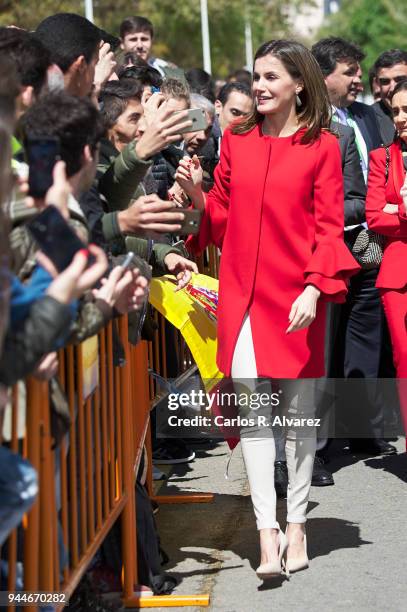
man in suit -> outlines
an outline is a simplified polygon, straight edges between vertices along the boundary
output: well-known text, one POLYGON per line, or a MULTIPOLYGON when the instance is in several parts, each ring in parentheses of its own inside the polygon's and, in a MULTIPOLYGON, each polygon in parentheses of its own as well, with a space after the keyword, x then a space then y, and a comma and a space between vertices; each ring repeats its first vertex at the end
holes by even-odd
POLYGON ((373 67, 376 80, 379 87, 380 95, 380 100, 374 103, 372 107, 374 109, 379 126, 382 144, 389 144, 394 140, 395 130, 391 109, 390 98, 394 89, 398 82, 407 79, 407 52, 399 49, 392 49, 382 53, 377 59, 373 67))
MULTIPOLYGON (((345 378, 378 379, 380 374, 382 347, 386 332, 384 314, 375 284, 378 272, 376 268, 368 270, 363 269, 351 279, 346 304, 337 306, 334 325, 333 347, 328 375, 332 377, 345 378)), ((360 61, 365 57, 359 47, 341 38, 331 37, 319 41, 312 47, 312 51, 323 72, 333 110, 333 120, 353 128, 360 166, 366 184, 367 179, 369 151, 381 146, 381 139, 374 109, 356 101, 361 81, 360 61)), ((349 443, 351 451, 377 455, 394 453, 397 449, 383 439, 383 402, 372 381, 356 385, 356 380, 354 388, 358 401, 344 402, 343 415, 349 430, 349 443)), ((351 218, 345 215, 345 241, 350 250, 363 227, 364 214, 351 218)))

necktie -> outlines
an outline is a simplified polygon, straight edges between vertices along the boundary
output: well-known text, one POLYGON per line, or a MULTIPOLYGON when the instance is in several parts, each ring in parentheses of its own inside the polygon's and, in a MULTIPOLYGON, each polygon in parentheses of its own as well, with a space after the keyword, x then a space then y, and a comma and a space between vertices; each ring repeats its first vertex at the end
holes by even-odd
POLYGON ((366 146, 362 138, 360 131, 349 110, 345 108, 336 108, 335 113, 333 119, 344 125, 347 125, 353 129, 355 136, 355 141, 359 156, 362 170, 366 182, 367 174, 367 160, 363 152, 366 150, 366 146))

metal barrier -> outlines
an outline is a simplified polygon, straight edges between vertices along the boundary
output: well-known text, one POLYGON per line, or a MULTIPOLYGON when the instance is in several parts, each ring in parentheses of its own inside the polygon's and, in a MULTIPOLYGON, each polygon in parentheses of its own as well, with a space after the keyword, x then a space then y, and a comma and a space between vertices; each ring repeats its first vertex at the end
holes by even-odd
MULTIPOLYGON (((64 593, 68 601, 98 549, 116 521, 120 518, 122 535, 122 569, 123 603, 125 607, 204 606, 209 605, 209 595, 162 596, 137 598, 134 594, 134 586, 137 582, 137 558, 135 480, 144 446, 147 450, 148 462, 147 483, 150 496, 161 503, 212 502, 213 494, 191 494, 175 496, 154 496, 151 459, 150 406, 156 395, 155 381, 148 374, 148 367, 167 378, 167 335, 171 334, 180 374, 194 363, 182 336, 155 311, 157 330, 153 343, 142 341, 136 346, 129 344, 127 316, 118 319, 118 335, 112 322, 95 337, 78 346, 70 346, 59 353, 59 381, 69 401, 70 428, 57 448, 53 449, 48 384, 32 378, 12 389, 9 447, 29 460, 38 472, 39 493, 33 507, 24 517, 21 525, 12 532, 7 541, 7 591, 16 592, 17 578, 23 578, 23 591, 64 593), (115 336, 119 338, 125 355, 119 355, 115 336), (89 365, 89 342, 93 358, 89 365)), ((210 247, 198 262, 201 272, 217 277, 219 266, 218 250, 210 247)), ((22 608, 31 611, 39 609, 31 605, 22 608)), ((54 606, 57 611, 64 609, 64 603, 54 606)), ((10 604, 7 609, 11 612, 17 607, 10 604)))
MULTIPOLYGON (((64 592, 68 600, 96 552, 116 521, 120 516, 122 528, 122 564, 123 602, 126 607, 145 607, 193 605, 209 605, 209 595, 143 597, 139 599, 134 596, 134 586, 137 582, 135 479, 145 443, 149 460, 148 478, 149 490, 152 497, 151 443, 149 432, 149 415, 151 400, 155 394, 154 383, 148 376, 149 359, 152 368, 166 376, 166 324, 163 318, 155 313, 158 330, 154 343, 141 342, 135 347, 129 344, 127 337, 127 317, 118 321, 120 339, 124 349, 124 364, 115 367, 115 341, 112 322, 98 334, 97 384, 91 393, 86 392, 86 356, 82 345, 61 350, 59 358, 59 380, 68 397, 71 422, 69 431, 56 450, 52 449, 48 384, 30 378, 26 383, 27 395, 25 403, 20 401, 18 385, 13 391, 12 422, 10 448, 26 457, 37 470, 39 477, 39 494, 34 505, 25 517, 21 526, 13 531, 7 542, 8 590, 15 591, 18 568, 24 567, 24 591, 64 592), (18 422, 25 424, 25 432, 18 431, 18 422), (26 415, 18 414, 26 405, 26 415)), ((211 502, 213 495, 186 495, 155 498, 162 503, 211 502)), ((181 336, 173 329, 178 361, 185 370, 192 360, 181 336)), ((16 610, 15 605, 8 605, 8 611, 16 610)), ((64 605, 59 603, 55 610, 62 610, 64 605)), ((24 610, 39 609, 28 605, 24 610)))

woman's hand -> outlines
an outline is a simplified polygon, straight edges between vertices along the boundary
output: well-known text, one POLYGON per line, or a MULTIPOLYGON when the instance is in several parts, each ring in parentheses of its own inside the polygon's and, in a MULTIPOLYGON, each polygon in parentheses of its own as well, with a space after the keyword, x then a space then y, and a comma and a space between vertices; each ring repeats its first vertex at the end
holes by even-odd
POLYGON ((116 310, 121 314, 125 314, 129 312, 140 310, 148 296, 149 282, 145 277, 140 274, 139 270, 136 268, 131 271, 132 275, 132 281, 124 290, 116 301, 115 306, 116 310))
POLYGON ((148 292, 148 282, 146 278, 141 275, 138 269, 129 270, 125 271, 122 266, 118 265, 112 270, 108 277, 101 280, 102 287, 93 290, 93 294, 97 301, 103 301, 111 310, 114 306, 118 312, 122 314, 139 309, 143 304, 148 292))
POLYGON ((318 299, 320 296, 320 291, 312 285, 308 285, 300 295, 293 303, 288 317, 290 324, 286 331, 287 334, 307 327, 314 321, 316 314, 316 308, 318 299))
POLYGON ((87 291, 92 288, 105 272, 107 268, 108 264, 106 256, 102 249, 94 245, 89 245, 89 249, 83 249, 76 254, 71 263, 64 271, 58 274, 50 260, 41 251, 37 255, 38 262, 55 278, 49 286, 46 293, 61 303, 68 304, 82 296, 87 291), (88 267, 89 254, 94 255, 94 262, 88 267))
POLYGON ((179 182, 175 181, 171 188, 168 191, 168 199, 174 202, 179 207, 185 208, 189 207, 190 203, 187 195, 178 183, 179 182))
POLYGON ((101 288, 93 289, 92 293, 96 301, 102 301, 112 310, 116 303, 123 291, 125 291, 132 281, 132 274, 130 270, 125 271, 122 266, 118 265, 112 270, 107 278, 101 278, 101 288))
POLYGON ((193 262, 175 253, 169 253, 164 259, 165 266, 166 266, 169 272, 175 275, 178 281, 176 291, 184 288, 190 281, 192 277, 192 272, 198 273, 197 265, 193 262))
POLYGON ((185 156, 180 160, 179 165, 175 174, 175 178, 177 182, 193 202, 195 208, 202 210, 205 206, 205 201, 202 190, 203 172, 198 158, 195 154, 192 158, 185 156))
POLYGON ((383 209, 383 212, 387 214, 398 214, 398 205, 389 203, 386 203, 386 204, 383 209))
POLYGON ((400 194, 403 199, 404 209, 405 214, 407 214, 407 174, 403 185, 400 191, 400 194))

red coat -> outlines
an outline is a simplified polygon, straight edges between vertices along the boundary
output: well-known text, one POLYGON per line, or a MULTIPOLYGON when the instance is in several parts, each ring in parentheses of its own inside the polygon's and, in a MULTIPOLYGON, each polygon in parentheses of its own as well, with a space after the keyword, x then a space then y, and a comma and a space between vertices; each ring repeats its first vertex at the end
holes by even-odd
POLYGON ((341 302, 346 296, 346 278, 360 269, 343 242, 344 204, 340 149, 336 137, 324 132, 320 139, 310 145, 301 144, 302 129, 293 136, 277 138, 262 135, 260 125, 242 136, 226 131, 222 141, 221 158, 215 173, 215 184, 208 196, 199 234, 189 239, 189 247, 200 253, 210 242, 222 249, 218 317, 218 367, 229 376, 235 346, 245 313, 249 310, 258 376, 289 378, 323 376, 324 369, 325 304, 319 299, 316 319, 309 328, 286 335, 290 307, 308 283, 317 286, 328 300, 341 302))
POLYGON ((366 203, 366 218, 369 228, 387 237, 385 250, 377 281, 375 286, 385 289, 401 289, 406 287, 407 283, 407 218, 400 193, 405 177, 405 173, 401 151, 400 141, 391 145, 390 152, 389 174, 387 184, 385 175, 386 155, 384 148, 374 150, 370 155, 368 189, 366 203), (389 214, 382 211, 386 203, 398 204, 399 208, 399 214, 389 214))

